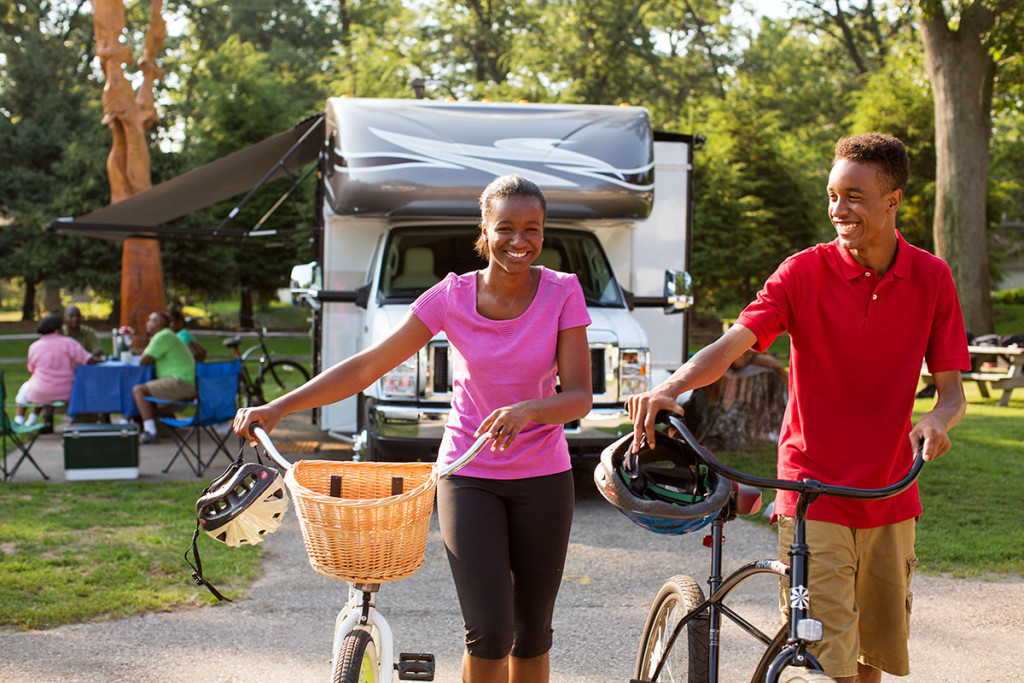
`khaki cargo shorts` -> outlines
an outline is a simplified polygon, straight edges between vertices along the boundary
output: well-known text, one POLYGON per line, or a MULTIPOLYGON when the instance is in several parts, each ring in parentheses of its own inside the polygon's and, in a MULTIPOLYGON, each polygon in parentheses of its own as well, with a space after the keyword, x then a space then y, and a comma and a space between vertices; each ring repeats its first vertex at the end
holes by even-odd
MULTIPOLYGON (((914 550, 916 520, 910 519, 898 524, 868 529, 854 529, 833 523, 814 521, 807 521, 807 542, 812 554, 809 573, 810 595, 809 616, 823 623, 824 639, 810 648, 828 674, 834 678, 856 676, 858 662, 897 676, 909 675, 908 637, 912 600, 910 585, 917 560, 914 550)), ((779 559, 786 561, 793 535, 794 518, 779 516, 779 559)), ((780 581, 780 609, 785 617, 788 611, 788 582, 780 581)))
POLYGON ((150 395, 155 398, 167 401, 187 401, 196 397, 196 388, 179 378, 168 376, 149 381, 145 385, 150 395))

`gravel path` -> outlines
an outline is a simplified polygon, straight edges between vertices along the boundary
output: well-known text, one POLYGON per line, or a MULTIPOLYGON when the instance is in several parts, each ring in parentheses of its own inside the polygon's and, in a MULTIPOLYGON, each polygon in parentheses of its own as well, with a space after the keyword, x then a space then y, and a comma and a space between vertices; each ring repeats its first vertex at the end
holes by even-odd
MULTIPOLYGON (((291 511, 280 531, 268 538, 264 575, 252 586, 248 598, 235 603, 62 627, 44 631, 0 633, 0 681, 16 683, 123 681, 141 683, 277 681, 281 683, 327 680, 333 619, 346 595, 345 585, 317 575, 307 564, 294 515, 291 511)), ((665 538, 640 530, 600 500, 584 473, 577 480, 577 509, 564 582, 556 612, 552 683, 625 683, 630 677, 634 653, 649 602, 663 580, 677 573, 692 573, 702 585, 707 573, 707 555, 696 536, 665 538)), ((909 682, 1001 683, 1024 680, 1024 582, 1019 578, 997 581, 959 580, 919 575, 914 580, 915 601, 911 643, 913 674, 901 680, 909 682)), ((437 682, 458 681, 458 663, 461 652, 461 623, 435 518, 424 568, 408 579, 384 586, 377 603, 391 624, 400 650, 433 652, 437 658, 437 682)), ((774 532, 740 519, 727 525, 727 571, 746 560, 774 555, 774 532)), ((774 605, 775 581, 765 576, 737 593, 741 612, 767 625, 778 619, 774 605)), ((742 681, 757 656, 749 638, 733 628, 726 632, 723 681, 742 681)))

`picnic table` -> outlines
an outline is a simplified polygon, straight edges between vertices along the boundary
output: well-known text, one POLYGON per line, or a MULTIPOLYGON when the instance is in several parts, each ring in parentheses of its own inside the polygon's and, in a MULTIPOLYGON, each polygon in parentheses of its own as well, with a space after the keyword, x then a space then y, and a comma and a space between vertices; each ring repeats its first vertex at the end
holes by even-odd
MULTIPOLYGON (((1024 388, 1024 348, 1016 346, 983 346, 969 345, 968 350, 972 358, 980 361, 971 364, 978 369, 962 373, 962 382, 976 382, 981 396, 988 399, 990 390, 1003 390, 998 404, 1003 407, 1008 406, 1013 389, 1024 388)), ((925 366, 922 370, 922 379, 927 385, 932 385, 932 377, 925 366)))
POLYGON ((132 394, 132 387, 152 379, 154 375, 154 365, 140 365, 136 356, 132 362, 108 361, 102 363, 78 366, 67 411, 72 418, 80 413, 120 413, 125 417, 137 416, 138 412, 132 394))

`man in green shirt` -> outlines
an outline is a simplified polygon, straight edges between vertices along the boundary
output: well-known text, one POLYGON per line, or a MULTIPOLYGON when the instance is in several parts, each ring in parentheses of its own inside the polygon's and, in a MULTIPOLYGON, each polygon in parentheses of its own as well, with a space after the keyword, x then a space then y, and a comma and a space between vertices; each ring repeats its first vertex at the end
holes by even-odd
POLYGON ((95 329, 82 323, 82 315, 78 306, 70 305, 65 308, 63 317, 64 327, 64 335, 73 338, 84 348, 92 354, 102 351, 100 337, 95 329))
POLYGON ((140 359, 140 364, 155 364, 156 379, 133 387, 133 397, 143 423, 143 430, 139 442, 145 444, 158 442, 153 405, 145 399, 149 396, 170 401, 186 401, 196 397, 195 378, 195 362, 188 348, 169 327, 169 316, 163 312, 154 312, 148 318, 146 328, 151 338, 140 359))

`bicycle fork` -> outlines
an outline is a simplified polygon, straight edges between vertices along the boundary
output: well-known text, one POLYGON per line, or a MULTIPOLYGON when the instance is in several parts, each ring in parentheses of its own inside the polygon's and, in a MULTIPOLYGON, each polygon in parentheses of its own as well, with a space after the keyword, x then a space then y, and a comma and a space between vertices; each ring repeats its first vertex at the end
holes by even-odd
POLYGON ((783 670, 789 665, 821 671, 822 668, 814 655, 807 651, 807 647, 810 643, 819 642, 823 636, 823 622, 808 617, 810 596, 807 586, 809 581, 809 548, 806 541, 806 515, 808 506, 817 498, 817 494, 804 492, 799 495, 794 518, 794 535, 789 554, 791 571, 791 578, 788 598, 789 604, 789 637, 785 646, 773 660, 767 672, 766 679, 767 683, 775 683, 783 670))
MULTIPOLYGON (((376 610, 373 600, 374 593, 379 589, 379 584, 349 584, 349 600, 337 617, 332 650, 335 656, 340 652, 342 642, 347 634, 358 628, 369 632, 377 647, 377 667, 380 674, 379 683, 391 683, 396 669, 400 680, 432 681, 434 677, 434 655, 427 653, 400 653, 398 662, 394 662, 393 634, 384 616, 376 610)), ((332 661, 332 670, 336 663, 332 661)))
MULTIPOLYGON (((381 675, 380 683, 391 683, 394 665, 393 660, 393 641, 392 632, 385 618, 374 607, 372 586, 356 586, 350 585, 348 602, 339 613, 336 622, 332 651, 334 658, 340 653, 343 639, 354 629, 361 628, 369 632, 377 646, 378 668, 381 675)), ((332 661, 332 670, 337 663, 332 661)))

